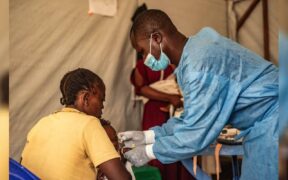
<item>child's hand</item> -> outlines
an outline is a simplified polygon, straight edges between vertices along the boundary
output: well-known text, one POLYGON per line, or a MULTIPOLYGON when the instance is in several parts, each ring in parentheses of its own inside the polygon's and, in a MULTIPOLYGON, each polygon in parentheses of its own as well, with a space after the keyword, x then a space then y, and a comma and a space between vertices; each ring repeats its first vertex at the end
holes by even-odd
POLYGON ((125 131, 127 132, 122 132, 118 133, 118 136, 119 142, 124 143, 124 147, 127 148, 133 148, 139 145, 141 145, 146 144, 145 139, 145 135, 143 131, 125 131))

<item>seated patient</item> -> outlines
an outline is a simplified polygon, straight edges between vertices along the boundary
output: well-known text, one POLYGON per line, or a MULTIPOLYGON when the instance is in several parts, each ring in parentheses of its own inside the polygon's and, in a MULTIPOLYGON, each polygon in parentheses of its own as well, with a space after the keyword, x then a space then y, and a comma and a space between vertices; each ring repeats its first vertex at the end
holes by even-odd
POLYGON ((103 106, 103 102, 105 99, 105 86, 101 78, 89 70, 80 68, 66 73, 60 82, 60 88, 62 95, 61 104, 66 106, 64 108, 41 119, 31 130, 28 135, 26 144, 22 156, 22 164, 42 179, 46 179, 50 180, 57 179, 67 179, 72 180, 76 179, 95 180, 97 177, 96 167, 109 179, 125 180, 132 178, 121 162, 120 157, 110 140, 102 126, 99 119, 101 117, 103 106))

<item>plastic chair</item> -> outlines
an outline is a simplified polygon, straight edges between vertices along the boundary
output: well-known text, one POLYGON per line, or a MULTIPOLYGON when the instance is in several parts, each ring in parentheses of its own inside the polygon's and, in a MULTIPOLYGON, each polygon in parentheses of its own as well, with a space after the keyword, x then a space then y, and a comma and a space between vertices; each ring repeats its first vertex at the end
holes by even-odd
POLYGON ((40 178, 39 178, 26 168, 24 167, 16 161, 10 158, 9 159, 9 179, 12 180, 40 180, 40 178))

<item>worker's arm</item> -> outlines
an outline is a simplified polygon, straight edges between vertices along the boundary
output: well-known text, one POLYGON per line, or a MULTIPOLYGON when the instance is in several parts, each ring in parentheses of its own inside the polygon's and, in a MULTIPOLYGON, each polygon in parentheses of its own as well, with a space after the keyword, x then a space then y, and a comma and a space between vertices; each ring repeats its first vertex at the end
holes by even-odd
POLYGON ((146 97, 149 99, 161 101, 170 103, 175 107, 181 107, 183 104, 181 100, 181 96, 179 95, 172 95, 160 92, 152 88, 147 85, 145 85, 144 80, 137 68, 136 67, 135 74, 135 86, 139 87, 140 89, 140 93, 141 95, 146 97))
POLYGON ((149 136, 154 136, 154 141, 157 138, 164 136, 172 136, 174 133, 174 127, 178 126, 179 123, 181 125, 183 123, 183 119, 176 117, 171 117, 171 118, 167 120, 168 121, 160 126, 158 126, 152 127, 148 132, 147 130, 147 134, 155 134, 149 136))
POLYGON ((109 160, 99 165, 98 167, 100 170, 100 171, 104 173, 106 177, 110 180, 128 180, 132 179, 132 178, 130 174, 126 169, 122 163, 121 164, 120 158, 115 158, 110 160, 109 160))

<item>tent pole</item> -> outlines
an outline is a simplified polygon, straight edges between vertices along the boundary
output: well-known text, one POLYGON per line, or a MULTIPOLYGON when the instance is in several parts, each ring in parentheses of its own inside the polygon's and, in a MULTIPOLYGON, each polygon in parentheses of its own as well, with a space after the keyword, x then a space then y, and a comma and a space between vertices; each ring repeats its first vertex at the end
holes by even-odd
POLYGON ((267 0, 263 0, 262 2, 263 8, 263 31, 264 47, 264 58, 268 60, 270 60, 270 51, 269 46, 270 48, 269 37, 269 27, 268 10, 268 2, 267 0))
POLYGON ((260 1, 261 0, 254 0, 249 7, 242 17, 240 19, 237 24, 237 32, 238 32, 245 22, 250 15, 256 7, 257 5, 260 1))

